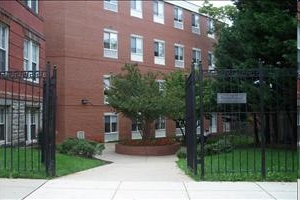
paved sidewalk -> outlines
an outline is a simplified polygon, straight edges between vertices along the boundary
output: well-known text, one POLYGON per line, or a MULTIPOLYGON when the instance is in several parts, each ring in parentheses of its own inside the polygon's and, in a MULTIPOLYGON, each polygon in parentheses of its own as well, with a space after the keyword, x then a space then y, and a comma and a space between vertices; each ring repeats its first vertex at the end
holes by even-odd
POLYGON ((107 199, 111 200, 124 199, 224 199, 255 199, 259 200, 272 199, 293 200, 297 199, 297 183, 271 182, 196 182, 185 175, 177 168, 175 162, 177 156, 150 157, 121 155, 114 153, 113 144, 106 144, 106 149, 100 158, 106 160, 112 161, 113 163, 103 166, 70 175, 50 180, 9 179, 0 179, 0 199, 84 199, 107 199))

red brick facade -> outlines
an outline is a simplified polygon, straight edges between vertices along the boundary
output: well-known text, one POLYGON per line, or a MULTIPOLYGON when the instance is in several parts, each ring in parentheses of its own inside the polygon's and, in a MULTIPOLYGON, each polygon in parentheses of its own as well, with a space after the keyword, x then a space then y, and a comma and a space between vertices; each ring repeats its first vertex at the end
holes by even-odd
MULTIPOLYGON (((208 52, 212 50, 215 40, 207 36, 207 17, 200 15, 200 35, 192 33, 191 20, 192 12, 187 9, 183 9, 184 30, 174 28, 173 10, 175 6, 170 3, 164 2, 164 24, 153 22, 153 1, 142 1, 142 19, 130 15, 130 1, 118 1, 118 13, 104 9, 104 1, 44 1, 45 7, 45 18, 46 56, 48 60, 57 65, 58 70, 57 129, 57 137, 59 142, 68 137, 76 137, 77 131, 85 131, 85 138, 90 138, 104 140, 104 114, 113 112, 104 102, 104 88, 103 79, 104 75, 117 74, 125 63, 134 63, 130 57, 130 38, 131 34, 143 36, 143 62, 137 62, 142 72, 149 71, 159 71, 165 73, 175 70, 174 51, 174 44, 184 45, 184 70, 189 70, 192 62, 192 48, 201 49, 201 55, 204 68, 208 68, 208 52), (116 31, 118 39, 118 59, 106 58, 104 54, 103 34, 106 29, 116 31), (163 40, 165 44, 165 65, 154 65, 154 39, 163 40), (85 98, 90 102, 84 105, 80 102, 85 98)), ((119 139, 131 138, 131 121, 118 114, 118 129, 119 139)), ((166 128, 166 136, 172 136, 175 131, 175 124, 167 119, 166 128)))
POLYGON ((9 40, 9 44, 8 48, 9 52, 8 61, 8 70, 13 71, 17 70, 19 71, 23 70, 23 48, 24 38, 29 39, 35 41, 39 46, 39 65, 40 69, 43 69, 45 65, 45 48, 44 25, 44 18, 43 1, 39 2, 38 7, 38 13, 36 13, 29 8, 26 4, 21 1, 13 1, 10 0, 6 1, 1 1, 0 6, 0 23, 8 27, 9 32, 8 36, 9 40))

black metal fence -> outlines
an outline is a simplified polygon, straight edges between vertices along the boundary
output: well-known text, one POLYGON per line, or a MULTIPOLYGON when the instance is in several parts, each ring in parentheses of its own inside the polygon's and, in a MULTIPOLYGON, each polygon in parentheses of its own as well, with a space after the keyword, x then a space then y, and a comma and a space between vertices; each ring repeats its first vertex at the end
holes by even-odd
POLYGON ((48 63, 45 71, 6 71, 0 72, 0 172, 1 176, 27 176, 30 174, 37 177, 41 176, 45 173, 50 176, 55 175, 55 139, 54 135, 55 125, 55 92, 56 69, 50 75, 50 64, 48 63))
MULTIPOLYGON (((225 176, 237 174, 248 176, 267 178, 271 174, 281 173, 282 174, 296 174, 298 169, 297 142, 297 98, 296 94, 297 86, 297 75, 296 70, 274 68, 270 68, 259 66, 253 69, 219 69, 215 71, 210 71, 202 70, 200 66, 194 82, 199 98, 199 104, 196 103, 194 109, 197 113, 195 115, 200 125, 200 134, 198 133, 199 140, 196 151, 189 142, 187 145, 187 151, 193 151, 192 155, 196 152, 198 157, 193 159, 195 162, 200 159, 200 173, 202 178, 212 176, 225 176)), ((187 132, 187 139, 197 136, 196 130, 190 128, 187 132)), ((191 118, 187 118, 187 123, 191 118)), ((191 73, 195 73, 194 69, 191 73)))

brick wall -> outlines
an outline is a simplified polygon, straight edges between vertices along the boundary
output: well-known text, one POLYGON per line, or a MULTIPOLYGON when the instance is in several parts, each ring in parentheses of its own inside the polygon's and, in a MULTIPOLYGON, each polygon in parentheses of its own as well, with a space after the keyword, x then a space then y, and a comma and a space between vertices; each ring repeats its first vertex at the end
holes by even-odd
MULTIPOLYGON (((143 46, 144 62, 138 64, 142 72, 150 71, 159 71, 167 73, 176 69, 174 66, 174 45, 175 43, 184 45, 184 62, 185 70, 189 70, 192 59, 192 48, 200 48, 202 54, 203 66, 207 68, 207 59, 208 51, 211 50, 215 41, 207 36, 206 31, 206 17, 200 16, 201 28, 201 35, 194 34, 191 30, 191 13, 184 9, 184 30, 180 30, 173 27, 173 5, 165 3, 165 21, 164 25, 153 22, 152 1, 143 1, 143 19, 130 16, 130 1, 118 1, 118 13, 103 9, 103 1, 89 1, 85 2, 81 1, 70 2, 66 1, 45 1, 45 34, 47 42, 47 59, 56 64, 58 68, 58 109, 57 126, 58 142, 67 137, 76 136, 76 131, 83 130, 89 136, 99 136, 103 141, 104 127, 104 112, 112 112, 110 108, 104 105, 103 92, 103 76, 106 75, 119 73, 122 66, 126 63, 135 63, 130 60, 130 35, 133 34, 143 36, 143 46), (118 59, 103 58, 103 37, 104 29, 110 29, 118 32, 118 59), (154 39, 165 40, 165 66, 154 64, 154 39), (80 103, 82 98, 87 98, 90 102, 87 106, 80 103)), ((119 138, 126 138, 131 132, 131 124, 129 120, 123 118, 120 113, 118 122, 119 134, 119 138)), ((175 131, 175 124, 168 119, 166 135, 171 136, 175 131)))

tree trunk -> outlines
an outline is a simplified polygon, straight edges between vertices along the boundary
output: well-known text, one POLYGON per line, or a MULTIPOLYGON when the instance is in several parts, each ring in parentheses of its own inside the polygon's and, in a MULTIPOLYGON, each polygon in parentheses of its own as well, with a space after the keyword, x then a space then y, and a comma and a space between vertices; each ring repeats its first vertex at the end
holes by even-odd
POLYGON ((274 113, 272 117, 273 130, 274 134, 273 136, 274 140, 274 143, 277 144, 278 144, 279 134, 278 125, 277 121, 278 123, 278 114, 276 113, 274 113))
POLYGON ((268 112, 265 112, 265 128, 264 132, 265 136, 265 142, 266 144, 270 144, 271 140, 270 133, 270 113, 267 113, 270 111, 266 111, 268 112))
POLYGON ((256 113, 253 114, 254 122, 254 141, 256 146, 258 146, 260 142, 259 139, 258 132, 258 128, 257 123, 258 123, 256 115, 256 113))
POLYGON ((145 126, 143 132, 142 139, 145 140, 143 139, 148 139, 155 138, 155 129, 153 121, 151 121, 147 120, 146 122, 145 120, 145 126))

